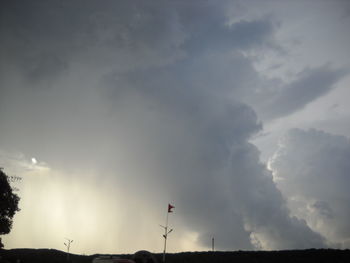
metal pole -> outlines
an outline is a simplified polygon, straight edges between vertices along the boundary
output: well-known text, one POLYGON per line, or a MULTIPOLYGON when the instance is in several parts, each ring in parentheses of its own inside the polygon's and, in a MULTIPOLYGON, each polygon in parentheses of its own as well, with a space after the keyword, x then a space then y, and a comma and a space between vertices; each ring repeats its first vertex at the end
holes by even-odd
POLYGON ((214 253, 214 236, 212 239, 212 250, 214 253))
POLYGON ((167 241, 168 229, 168 220, 169 212, 167 209, 166 223, 165 230, 164 239, 164 243, 163 258, 163 263, 165 263, 166 246, 167 241))
POLYGON ((73 241, 74 240, 71 240, 67 238, 64 238, 68 241, 66 245, 66 243, 63 244, 67 247, 67 261, 69 261, 70 257, 70 252, 69 254, 70 250, 70 246, 73 241))

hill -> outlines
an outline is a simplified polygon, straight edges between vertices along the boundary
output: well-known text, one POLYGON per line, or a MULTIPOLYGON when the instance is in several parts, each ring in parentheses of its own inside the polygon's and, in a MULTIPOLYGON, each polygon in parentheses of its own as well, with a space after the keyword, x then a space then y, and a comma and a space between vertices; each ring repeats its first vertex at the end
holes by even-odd
MULTIPOLYGON (((224 252, 187 252, 167 254, 167 263, 211 263, 215 262, 226 263, 271 263, 275 262, 292 263, 310 263, 314 262, 321 263, 323 262, 342 263, 350 262, 350 250, 318 249, 309 249, 307 250, 271 251, 246 251, 224 252)), ((66 253, 58 250, 50 249, 13 249, 9 250, 0 250, 0 256, 9 262, 14 263, 19 259, 21 263, 66 263, 67 261, 66 253)), ((70 262, 75 263, 91 263, 93 258, 98 255, 88 255, 90 256, 71 254, 70 258, 70 262)), ((156 258, 161 262, 161 254, 155 254, 156 258)), ((129 258, 133 255, 118 255, 123 258, 129 258)))

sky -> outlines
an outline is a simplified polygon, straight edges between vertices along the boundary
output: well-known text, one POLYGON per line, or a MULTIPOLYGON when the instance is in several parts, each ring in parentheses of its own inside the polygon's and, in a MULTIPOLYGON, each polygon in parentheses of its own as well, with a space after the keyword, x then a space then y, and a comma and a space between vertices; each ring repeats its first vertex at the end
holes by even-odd
POLYGON ((213 236, 216 250, 270 250, 316 248, 350 248, 349 170, 350 150, 350 65, 349 61, 350 33, 350 4, 347 0, 267 1, 162 0, 140 1, 132 0, 16 1, 1 1, 0 19, 0 165, 8 175, 22 177, 21 181, 11 183, 21 198, 11 233, 2 237, 6 248, 52 248, 65 250, 65 238, 74 239, 70 251, 83 254, 104 253, 132 253, 143 248, 155 253, 163 250, 163 230, 159 225, 165 225, 168 202, 176 207, 169 217, 169 226, 175 230, 168 237, 168 252, 210 250, 213 236))

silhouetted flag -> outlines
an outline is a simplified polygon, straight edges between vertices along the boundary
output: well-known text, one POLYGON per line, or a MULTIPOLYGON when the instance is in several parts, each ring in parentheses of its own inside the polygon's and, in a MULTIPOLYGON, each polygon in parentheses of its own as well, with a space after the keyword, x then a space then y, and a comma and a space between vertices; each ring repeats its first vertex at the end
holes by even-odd
POLYGON ((168 213, 172 213, 173 212, 172 209, 176 207, 170 204, 168 204, 168 213))

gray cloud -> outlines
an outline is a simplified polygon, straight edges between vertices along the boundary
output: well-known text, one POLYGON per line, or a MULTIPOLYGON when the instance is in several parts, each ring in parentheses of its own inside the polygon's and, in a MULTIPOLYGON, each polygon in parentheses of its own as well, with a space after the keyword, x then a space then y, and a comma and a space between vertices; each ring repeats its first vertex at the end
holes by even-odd
MULTIPOLYGON (((175 200, 181 228, 198 233, 199 243, 206 245, 210 236, 216 235, 220 249, 251 249, 255 247, 266 249, 320 247, 324 245, 323 238, 311 230, 304 221, 290 216, 283 197, 274 184, 270 173, 259 161, 259 151, 248 140, 263 127, 252 108, 244 103, 261 78, 255 70, 250 59, 244 56, 241 51, 263 46, 273 40, 273 26, 268 19, 238 22, 228 26, 221 6, 210 2, 185 5, 161 1, 142 3, 131 1, 98 3, 97 1, 69 2, 60 1, 50 2, 42 1, 19 5, 17 1, 6 5, 0 31, 6 36, 0 47, 2 52, 11 46, 1 63, 1 96, 0 101, 2 130, 0 146, 37 157, 55 169, 63 170, 96 171, 97 178, 137 194, 138 199, 146 200, 153 210, 161 200, 175 200)), ((303 86, 326 74, 329 86, 335 78, 326 67, 301 77, 291 88, 297 94, 303 86)), ((296 103, 280 109, 282 113, 294 111, 324 91, 313 93, 300 103, 295 95, 296 103)), ((275 100, 285 101, 283 93, 275 100)))
MULTIPOLYGON (((253 248, 250 243, 253 235, 261 248, 270 249, 318 247, 323 246, 322 238, 310 230, 306 224, 295 218, 289 218, 287 209, 281 195, 276 188, 269 173, 259 161, 259 154, 256 148, 247 142, 251 135, 261 129, 254 112, 247 106, 221 97, 207 96, 191 96, 190 92, 188 97, 183 97, 181 93, 169 94, 163 83, 171 83, 176 86, 175 78, 169 78, 173 81, 158 82, 155 84, 153 74, 146 74, 149 78, 141 78, 140 82, 132 81, 141 74, 135 74, 128 82, 122 81, 120 85, 116 82, 114 88, 126 86, 131 88, 121 93, 116 93, 116 104, 122 103, 121 110, 129 105, 133 105, 127 115, 126 126, 136 125, 138 131, 132 131, 132 142, 139 147, 131 149, 127 159, 136 158, 131 162, 139 164, 141 158, 146 164, 142 172, 147 174, 147 179, 142 181, 142 185, 162 181, 171 187, 167 190, 182 210, 187 227, 200 233, 200 241, 206 244, 212 234, 225 239, 222 248, 229 249, 229 244, 236 248, 253 248), (156 171, 160 169, 164 172, 148 172, 148 164, 156 162, 156 171), (145 95, 143 88, 152 87, 145 95), (147 148, 143 149, 144 140, 147 140, 147 148), (172 97, 172 103, 167 101, 172 97)), ((131 140, 126 135, 125 140, 131 140)), ((169 76, 165 73, 160 76, 169 76)))
POLYGON ((348 174, 349 169, 350 145, 349 139, 345 137, 330 134, 316 130, 310 130, 306 131, 295 129, 289 132, 282 141, 280 147, 271 160, 271 167, 274 173, 278 187, 288 199, 292 212, 302 219, 303 217, 314 230, 323 234, 328 240, 329 244, 338 245, 344 248, 349 246, 349 223, 350 212, 348 204, 350 196, 347 187, 349 179, 348 174))
POLYGON ((317 68, 307 68, 300 72, 295 76, 295 80, 287 84, 277 80, 270 81, 273 88, 263 90, 254 98, 252 103, 261 114, 258 116, 264 119, 272 119, 286 116, 304 108, 307 104, 324 95, 334 88, 336 83, 348 73, 343 69, 333 69, 328 65, 324 65, 317 68))
POLYGON ((195 52, 212 50, 219 51, 231 50, 234 48, 238 48, 245 50, 255 47, 267 46, 271 43, 271 39, 273 31, 273 24, 268 19, 264 19, 252 21, 240 21, 230 26, 221 22, 220 24, 205 20, 201 17, 203 19, 200 24, 193 28, 190 37, 184 43, 183 47, 188 51, 192 53, 195 52))

